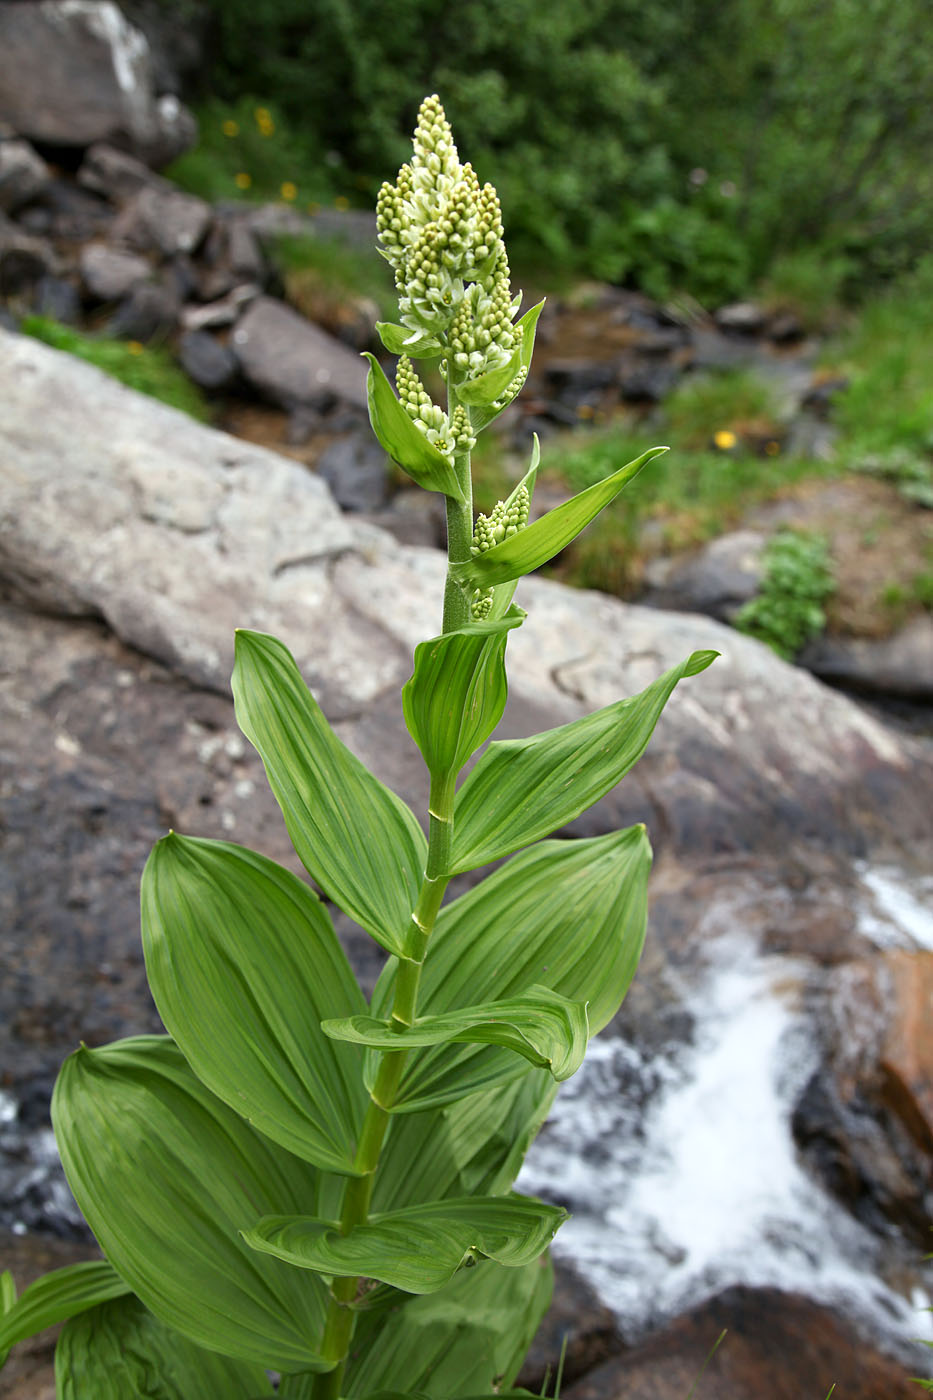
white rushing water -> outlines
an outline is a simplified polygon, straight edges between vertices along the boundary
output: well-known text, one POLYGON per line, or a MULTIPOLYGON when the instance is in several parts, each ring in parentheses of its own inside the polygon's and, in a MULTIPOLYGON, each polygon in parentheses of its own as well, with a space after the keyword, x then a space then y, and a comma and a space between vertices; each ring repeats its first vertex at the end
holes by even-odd
MULTIPOLYGON (((684 1001, 695 1020, 694 1037, 664 1061, 645 1063, 632 1045, 618 1038, 595 1039, 583 1069, 563 1087, 549 1121, 529 1155, 518 1187, 560 1199, 574 1213, 555 1241, 555 1252, 576 1264, 617 1316, 624 1335, 633 1340, 658 1323, 730 1285, 773 1286, 837 1306, 879 1335, 906 1346, 913 1338, 933 1339, 932 1275, 907 1298, 882 1280, 884 1244, 823 1190, 799 1163, 789 1123, 793 1106, 819 1061, 800 995, 806 968, 785 957, 761 956, 739 932, 717 941, 705 977, 684 1001)), ((933 914, 923 903, 924 890, 907 894, 892 871, 865 873, 866 908, 860 928, 883 946, 933 946, 933 914)))

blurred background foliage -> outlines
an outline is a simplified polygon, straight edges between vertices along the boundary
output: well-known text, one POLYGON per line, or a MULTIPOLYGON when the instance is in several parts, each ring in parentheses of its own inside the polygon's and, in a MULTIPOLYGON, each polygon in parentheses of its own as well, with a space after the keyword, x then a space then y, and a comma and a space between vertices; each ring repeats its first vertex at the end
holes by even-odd
POLYGON ((371 205, 378 185, 406 158, 418 103, 426 91, 439 91, 464 152, 501 193, 512 261, 555 278, 589 276, 638 287, 657 298, 685 290, 708 306, 736 296, 774 271, 782 282, 813 287, 812 268, 829 269, 834 297, 853 300, 903 272, 929 244, 933 217, 933 89, 928 0, 668 0, 664 7, 633 0, 591 0, 586 6, 513 0, 299 0, 156 0, 180 18, 206 17, 210 60, 189 96, 201 103, 202 145, 172 172, 179 181, 214 197, 237 176, 248 176, 255 194, 371 205), (255 106, 274 115, 272 130, 250 123, 255 106), (224 120, 239 129, 223 141, 224 120))

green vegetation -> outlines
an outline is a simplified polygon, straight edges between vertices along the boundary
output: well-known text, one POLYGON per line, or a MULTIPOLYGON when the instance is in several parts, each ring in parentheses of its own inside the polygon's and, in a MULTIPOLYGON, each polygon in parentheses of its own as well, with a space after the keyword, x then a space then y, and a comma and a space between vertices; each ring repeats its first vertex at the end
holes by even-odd
POLYGON ((275 103, 242 96, 229 104, 212 98, 198 106, 199 138, 197 146, 180 156, 164 173, 181 187, 212 202, 236 199, 259 200, 283 200, 305 210, 334 202, 335 194, 326 157, 314 132, 286 120, 275 103))
POLYGON ((267 197, 293 185, 298 203, 341 196, 369 207, 385 170, 399 164, 417 104, 426 89, 439 91, 457 125, 462 146, 497 186, 507 209, 512 263, 632 283, 659 297, 684 289, 708 304, 739 295, 766 273, 810 306, 809 293, 826 285, 806 269, 831 266, 833 293, 852 298, 906 270, 926 246, 933 215, 933 122, 926 0, 809 3, 805 0, 677 0, 659 9, 624 0, 542 7, 533 0, 467 0, 455 7, 432 0, 265 0, 159 0, 178 14, 200 9, 210 14, 212 67, 202 78, 215 100, 202 107, 204 143, 175 169, 178 178, 205 191, 216 178, 227 195, 238 172, 252 176, 252 192, 267 197), (256 106, 272 113, 275 131, 256 142, 256 106), (224 120, 238 123, 237 137, 223 137, 224 120))
POLYGON ((735 620, 737 629, 764 642, 786 660, 792 660, 807 642, 825 629, 826 616, 822 603, 835 590, 826 539, 801 531, 780 531, 770 540, 764 555, 764 574, 758 595, 741 609, 735 620))
POLYGON ((209 421, 210 411, 203 396, 165 348, 99 336, 86 335, 47 317, 32 315, 23 320, 19 328, 22 333, 87 361, 131 388, 161 401, 201 421, 209 421))
POLYGON ((385 261, 375 256, 370 248, 359 248, 340 240, 312 235, 288 235, 275 240, 271 253, 289 301, 312 319, 327 321, 326 309, 322 315, 322 304, 327 302, 333 309, 366 298, 376 305, 379 320, 388 320, 394 315, 397 296, 392 273, 385 261))

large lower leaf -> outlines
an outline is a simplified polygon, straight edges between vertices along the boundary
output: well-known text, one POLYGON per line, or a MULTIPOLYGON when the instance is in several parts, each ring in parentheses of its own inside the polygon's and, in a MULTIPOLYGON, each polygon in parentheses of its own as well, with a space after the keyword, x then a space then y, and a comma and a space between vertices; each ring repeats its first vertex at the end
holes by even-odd
POLYGON ((527 1197, 509 1196, 452 1199, 413 1206, 392 1213, 371 1215, 368 1222, 342 1234, 329 1222, 304 1216, 265 1216, 244 1237, 257 1251, 267 1251, 297 1267, 335 1276, 373 1278, 413 1294, 431 1293, 443 1287, 461 1267, 474 1264, 478 1258, 490 1258, 510 1268, 528 1264, 542 1253, 567 1215, 563 1209, 527 1197))
POLYGON ((535 1066, 548 1069, 557 1081, 569 1078, 582 1064, 589 1036, 585 1003, 571 1001, 545 987, 533 986, 524 995, 431 1016, 419 1017, 413 1025, 404 1028, 395 1023, 366 1015, 325 1021, 321 1029, 335 1039, 386 1051, 431 1046, 453 1042, 498 1045, 513 1051, 535 1066))
MULTIPOLYGON (((444 1289, 432 1294, 413 1297, 386 1313, 359 1316, 352 1354, 344 1377, 343 1395, 356 1400, 378 1389, 399 1387, 425 1391, 434 1397, 463 1397, 508 1387, 514 1380, 552 1296, 553 1276, 548 1257, 544 1255, 524 1268, 505 1268, 488 1261, 473 1269, 460 1271, 444 1289)), ((282 1390, 282 1400, 300 1400, 287 1381, 282 1390)))
POLYGON ((221 1099, 284 1147, 325 1169, 350 1173, 367 1102, 361 1079, 361 1055, 328 1039, 319 1028, 323 1016, 360 1014, 366 1005, 325 909, 307 885, 275 863, 243 847, 170 835, 156 845, 143 874, 141 907, 143 942, 149 983, 162 1020, 199 1078, 221 1099))
POLYGON ((679 681, 704 671, 716 657, 715 651, 697 652, 668 671, 636 697, 624 699, 570 723, 521 740, 494 741, 476 763, 457 794, 450 873, 460 873, 492 861, 542 838, 570 821, 608 792, 632 767, 644 751, 664 706, 679 681))
POLYGON ((232 683, 238 724, 259 752, 298 856, 325 893, 390 952, 399 953, 420 888, 426 856, 426 841, 418 823, 406 805, 361 764, 337 738, 303 680, 289 651, 276 639, 265 634, 238 631, 236 641, 236 662, 232 683))
MULTIPOLYGON (((591 1035, 604 1027, 619 1008, 636 969, 645 937, 646 891, 652 853, 643 826, 587 840, 544 842, 517 856, 440 912, 421 980, 419 1007, 425 1017, 471 1007, 474 996, 506 1001, 540 984, 572 1001, 586 1003, 591 1035)), ((450 1045, 414 1052, 408 1057, 393 1110, 404 1113, 451 1102, 461 1095, 516 1076, 516 1060, 507 1051, 491 1048, 460 1048, 450 1045)), ((395 963, 387 964, 372 999, 373 1016, 387 1018, 393 994, 395 963)), ((371 1081, 376 1064, 367 1058, 367 1079, 371 1081)))
POLYGON ((249 1249, 238 1232, 261 1214, 283 1210, 334 1210, 334 1197, 325 1198, 325 1183, 335 1183, 255 1130, 200 1083, 169 1038, 151 1036, 122 1041, 98 1050, 81 1049, 65 1061, 53 1094, 52 1118, 67 1178, 78 1203, 109 1260, 145 1305, 163 1322, 209 1350, 285 1371, 330 1369, 315 1350, 324 1323, 326 1291, 317 1279, 249 1249))
POLYGON ((258 1400, 275 1392, 261 1365, 235 1360, 207 1351, 158 1321, 136 1298, 128 1297, 98 1306, 67 1323, 60 1336, 55 1353, 57 1400, 123 1400, 145 1396, 147 1400, 243 1400, 258 1400))
POLYGON ((512 607, 506 616, 496 621, 478 622, 419 644, 415 649, 414 672, 402 691, 403 712, 408 730, 421 751, 433 780, 456 775, 476 749, 489 737, 501 718, 508 694, 504 656, 509 631, 522 623, 526 613, 512 607))
POLYGON ((0 1354, 16 1343, 100 1303, 130 1292, 128 1285, 106 1260, 82 1262, 51 1271, 39 1278, 25 1290, 18 1300, 12 1301, 0 1321, 0 1354))
POLYGON ((452 574, 467 588, 485 588, 527 575, 549 561, 572 541, 649 461, 666 451, 666 447, 656 447, 649 450, 614 473, 553 509, 512 536, 466 562, 451 567, 452 574))

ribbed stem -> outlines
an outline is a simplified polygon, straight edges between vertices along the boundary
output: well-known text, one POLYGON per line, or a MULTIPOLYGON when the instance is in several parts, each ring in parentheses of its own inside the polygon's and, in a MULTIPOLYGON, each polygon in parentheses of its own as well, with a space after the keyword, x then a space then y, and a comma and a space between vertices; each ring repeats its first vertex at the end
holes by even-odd
MULTIPOLYGON (((447 886, 453 811, 453 780, 431 787, 429 840, 425 872, 406 938, 407 956, 399 959, 390 1021, 399 1030, 414 1023, 421 970, 431 932, 447 886)), ((398 1089, 408 1052, 403 1050, 383 1053, 366 1111, 354 1161, 358 1175, 348 1179, 341 1212, 340 1233, 348 1234, 355 1226, 366 1223, 381 1151, 390 1120, 389 1111, 398 1089)), ((350 1304, 357 1298, 358 1278, 335 1278, 332 1283, 321 1348, 323 1356, 340 1359, 333 1370, 314 1377, 313 1400, 339 1400, 354 1324, 354 1314, 350 1304)))

